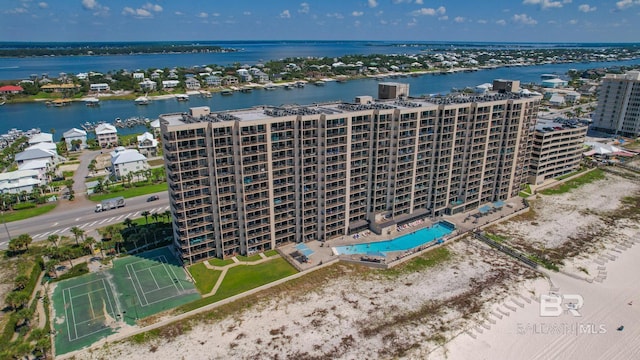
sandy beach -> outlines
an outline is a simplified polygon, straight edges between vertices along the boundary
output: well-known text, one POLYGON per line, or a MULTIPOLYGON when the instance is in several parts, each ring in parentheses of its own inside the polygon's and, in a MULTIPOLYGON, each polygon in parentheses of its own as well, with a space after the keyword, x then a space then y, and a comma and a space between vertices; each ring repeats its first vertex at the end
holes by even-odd
POLYGON ((640 315, 640 293, 635 276, 640 270, 640 233, 637 221, 622 218, 610 222, 611 213, 622 209, 624 196, 639 194, 640 186, 636 181, 607 173, 606 178, 561 195, 543 196, 532 204, 534 215, 521 217, 489 228, 508 235, 513 246, 526 247, 526 243, 548 246, 549 250, 563 246, 586 234, 596 233, 598 237, 589 237, 590 245, 570 259, 565 260, 560 272, 543 271, 549 279, 470 237, 448 244, 445 248, 449 258, 434 267, 411 268, 410 264, 406 267, 384 272, 342 263, 318 271, 264 295, 250 298, 248 305, 230 312, 221 319, 192 321, 160 331, 158 336, 141 343, 117 341, 75 354, 75 359, 249 359, 523 359, 577 358, 590 359, 627 359, 640 357, 640 329, 637 325, 640 315), (552 293, 567 296, 580 295, 584 306, 574 309, 582 316, 576 317, 566 310, 575 299, 566 298, 559 316, 540 317, 540 296, 552 293), (615 330, 624 324, 624 331, 615 330))

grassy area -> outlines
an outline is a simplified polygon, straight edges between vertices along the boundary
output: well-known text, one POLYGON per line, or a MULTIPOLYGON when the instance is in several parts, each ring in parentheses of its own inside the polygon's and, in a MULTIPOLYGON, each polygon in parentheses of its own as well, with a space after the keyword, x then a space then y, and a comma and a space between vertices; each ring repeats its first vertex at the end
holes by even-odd
POLYGON ((278 255, 278 252, 275 250, 269 250, 265 252, 264 251, 264 255, 268 257, 270 257, 278 255))
POLYGON ((222 272, 221 271, 213 270, 207 268, 204 263, 199 263, 189 267, 188 269, 195 281, 195 285, 199 292, 204 295, 210 293, 218 280, 222 272))
POLYGON ((220 287, 215 295, 195 301, 178 308, 178 311, 187 312, 250 290, 294 274, 298 271, 293 267, 283 258, 276 258, 257 265, 237 266, 229 269, 220 287))
POLYGON ((163 165, 164 163, 164 159, 156 159, 154 160, 149 160, 148 163, 150 167, 154 167, 156 166, 163 165))
POLYGON ((586 167, 582 167, 578 170, 564 175, 554 178, 557 180, 563 180, 567 178, 581 173, 589 169, 586 167))
POLYGON ((485 233, 485 236, 494 241, 498 243, 504 243, 508 238, 503 236, 491 233, 485 233))
POLYGON ((95 201, 99 201, 115 197, 122 196, 128 198, 144 195, 156 193, 156 192, 167 191, 168 187, 167 183, 162 183, 158 184, 154 184, 138 187, 133 187, 129 188, 119 191, 112 192, 104 194, 95 194, 90 196, 90 200, 95 201))
POLYGON ((381 273, 389 276, 394 277, 404 274, 416 272, 425 269, 433 267, 450 259, 451 254, 447 247, 439 247, 427 252, 424 254, 406 263, 385 271, 381 273))
POLYGON ((6 212, 4 213, 3 218, 5 222, 9 222, 16 221, 38 216, 46 213, 54 209, 57 204, 53 203, 51 204, 45 204, 34 208, 30 208, 16 211, 6 212))
POLYGON ((262 257, 258 254, 254 254, 256 255, 248 256, 249 257, 240 255, 236 256, 237 259, 242 262, 251 262, 256 261, 262 259, 262 257))
POLYGON ((208 261, 210 265, 215 266, 222 267, 233 263, 235 262, 231 259, 219 259, 215 258, 213 259, 209 259, 208 261))
POLYGON ((555 187, 541 191, 540 193, 546 195, 551 195, 562 194, 586 184, 600 180, 605 178, 605 175, 603 171, 599 169, 596 169, 572 180, 566 182, 555 187))

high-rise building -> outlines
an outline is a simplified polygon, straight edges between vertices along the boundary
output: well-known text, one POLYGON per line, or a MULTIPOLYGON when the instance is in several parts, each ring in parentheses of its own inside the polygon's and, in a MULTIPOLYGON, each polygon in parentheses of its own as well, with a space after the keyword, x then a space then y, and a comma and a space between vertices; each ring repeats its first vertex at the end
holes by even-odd
POLYGON ((419 218, 458 213, 474 209, 485 203, 517 196, 529 173, 528 163, 533 141, 533 131, 541 96, 492 93, 480 96, 431 97, 388 100, 317 104, 308 106, 260 107, 213 113, 198 108, 188 114, 166 114, 160 116, 163 147, 168 180, 175 244, 185 262, 190 263, 214 257, 224 258, 240 254, 250 254, 275 248, 288 243, 330 239, 370 229, 375 232, 419 218))
POLYGON ((640 136, 640 71, 630 71, 625 74, 608 74, 604 77, 601 85, 599 89, 597 110, 594 112, 592 129, 623 136, 637 137, 640 136))
POLYGON ((587 125, 577 120, 570 120, 566 119, 553 121, 545 120, 538 120, 535 128, 533 144, 530 163, 530 174, 529 183, 536 185, 543 183, 545 180, 558 177, 578 170, 582 158, 583 148, 588 128, 587 125))

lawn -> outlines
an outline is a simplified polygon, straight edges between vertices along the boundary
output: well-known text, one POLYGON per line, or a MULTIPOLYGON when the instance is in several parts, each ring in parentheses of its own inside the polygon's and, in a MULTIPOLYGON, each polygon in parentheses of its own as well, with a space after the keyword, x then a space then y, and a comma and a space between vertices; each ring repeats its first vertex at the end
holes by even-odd
POLYGON ((242 262, 251 262, 259 260, 263 258, 258 254, 254 254, 256 255, 248 256, 241 256, 243 255, 236 256, 237 259, 242 262))
POLYGON ((188 269, 195 281, 195 285, 199 292, 203 295, 210 293, 218 280, 222 272, 217 270, 212 270, 207 268, 204 263, 199 263, 189 267, 188 269))
POLYGON ((133 187, 119 191, 102 194, 95 194, 90 197, 90 200, 95 201, 99 201, 115 197, 122 196, 128 198, 151 194, 159 192, 168 190, 168 186, 166 182, 164 182, 159 184, 155 184, 138 187, 133 187))
POLYGON ((575 179, 571 180, 552 188, 541 191, 540 193, 544 195, 555 195, 565 193, 577 188, 583 185, 600 180, 604 179, 605 175, 603 171, 599 169, 597 169, 590 172, 584 174, 575 179))
POLYGON ((212 258, 214 259, 209 259, 208 261, 210 265, 215 266, 222 267, 233 263, 235 262, 231 259, 222 259, 212 258))
POLYGON ((33 208, 26 209, 8 212, 3 213, 3 221, 8 222, 16 221, 38 216, 46 213, 54 209, 57 204, 54 203, 50 204, 46 204, 33 208))
POLYGON ((270 257, 278 255, 278 252, 275 250, 269 250, 265 252, 264 251, 264 255, 268 257, 270 257))
POLYGON ((217 291, 215 295, 194 301, 179 308, 179 311, 187 312, 250 290, 258 287, 287 277, 297 273, 297 270, 293 267, 283 258, 276 258, 257 265, 237 266, 229 269, 220 287, 217 291))

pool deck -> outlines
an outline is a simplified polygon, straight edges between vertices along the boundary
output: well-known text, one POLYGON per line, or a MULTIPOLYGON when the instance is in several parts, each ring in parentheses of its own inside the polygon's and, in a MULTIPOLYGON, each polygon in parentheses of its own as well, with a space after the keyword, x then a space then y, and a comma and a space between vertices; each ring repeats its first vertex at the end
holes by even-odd
MULTIPOLYGON (((313 252, 308 258, 308 262, 301 262, 294 259, 291 255, 297 251, 296 244, 288 244, 279 249, 285 257, 301 271, 307 270, 319 265, 340 259, 359 262, 363 256, 367 258, 367 254, 337 255, 332 248, 338 246, 346 246, 365 243, 390 240, 421 229, 430 227, 443 220, 454 224, 456 228, 453 233, 445 236, 445 240, 462 235, 502 220, 527 208, 521 197, 515 197, 505 201, 502 207, 480 215, 478 209, 450 216, 445 216, 434 218, 424 218, 420 224, 408 227, 399 231, 393 230, 389 233, 378 235, 370 231, 360 232, 360 236, 356 239, 353 235, 339 237, 322 242, 315 240, 305 243, 313 252)), ((387 257, 380 263, 387 264, 395 262, 406 256, 421 252, 435 245, 435 243, 428 243, 417 249, 406 251, 387 252, 387 257)))

